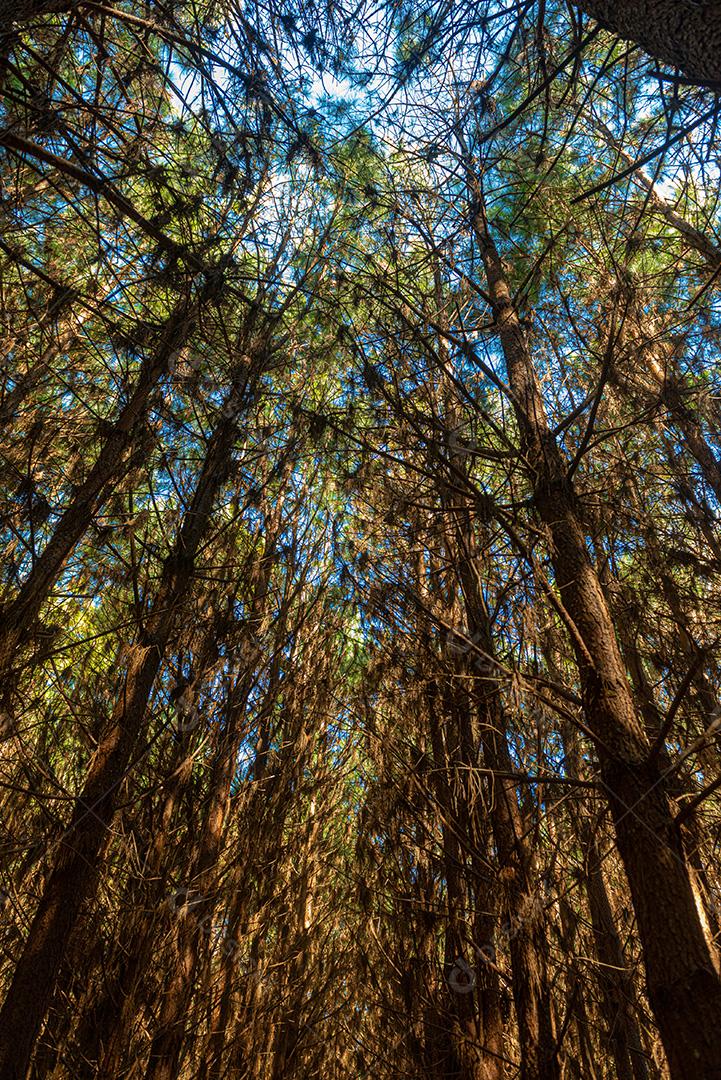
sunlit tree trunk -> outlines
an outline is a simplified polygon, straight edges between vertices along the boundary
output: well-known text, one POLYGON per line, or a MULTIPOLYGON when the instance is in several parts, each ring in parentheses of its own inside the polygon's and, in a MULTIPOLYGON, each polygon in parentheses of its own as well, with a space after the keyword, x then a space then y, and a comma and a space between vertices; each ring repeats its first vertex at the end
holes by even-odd
POLYGON ((525 332, 512 301, 512 292, 488 225, 480 185, 469 170, 474 232, 484 264, 494 318, 503 350, 523 452, 527 461, 536 511, 546 531, 559 596, 565 610, 581 682, 586 723, 596 738, 602 774, 616 829, 617 842, 629 880, 643 948, 648 994, 674 1078, 712 1080, 721 1059, 721 988, 695 904, 688 870, 657 761, 650 758, 650 747, 633 702, 609 610, 588 552, 576 495, 564 461, 548 423, 541 388, 525 332), (669 940, 668 924, 675 925, 673 940, 669 940))

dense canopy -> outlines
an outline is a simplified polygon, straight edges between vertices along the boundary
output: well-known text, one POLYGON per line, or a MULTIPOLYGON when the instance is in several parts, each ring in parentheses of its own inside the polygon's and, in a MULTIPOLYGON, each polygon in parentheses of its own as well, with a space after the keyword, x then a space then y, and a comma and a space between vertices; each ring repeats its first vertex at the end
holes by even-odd
POLYGON ((0 1080, 721 1080, 721 213, 721 4, 706 2, 275 0, 119 0, 0 0, 0 801, 0 1080))

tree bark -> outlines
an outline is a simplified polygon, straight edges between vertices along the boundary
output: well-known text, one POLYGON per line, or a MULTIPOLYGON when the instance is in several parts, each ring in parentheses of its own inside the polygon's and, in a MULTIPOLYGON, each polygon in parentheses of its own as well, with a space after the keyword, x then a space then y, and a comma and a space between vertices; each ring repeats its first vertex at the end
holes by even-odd
POLYGON ((66 561, 128 465, 128 453, 144 421, 151 395, 167 367, 170 355, 186 340, 189 326, 187 306, 170 316, 165 328, 162 343, 156 352, 143 363, 135 387, 112 426, 90 471, 59 518, 52 535, 17 594, 0 613, 2 623, 0 631, 0 698, 7 705, 13 689, 12 667, 16 652, 26 638, 66 561))
POLYGON ((589 0, 576 0, 576 6, 603 26, 623 39, 633 41, 662 64, 678 68, 687 80, 695 84, 721 88, 721 5, 713 0, 697 3, 690 0, 589 0))
POLYGON ((584 818, 582 824, 582 836, 586 852, 585 879, 596 953, 599 962, 598 981, 609 1040, 619 1080, 648 1080, 648 1069, 636 1017, 636 1002, 632 978, 626 966, 621 942, 615 923, 602 871, 600 850, 589 826, 588 820, 584 818))
POLYGON ((501 259, 489 229, 480 185, 469 167, 467 177, 473 200, 473 227, 484 264, 493 313, 506 363, 522 450, 529 472, 536 512, 547 534, 556 587, 572 623, 571 636, 580 678, 586 723, 597 739, 602 778, 615 826, 618 847, 627 873, 643 949, 648 994, 674 1080, 718 1080, 721 1068, 721 986, 696 908, 688 869, 657 760, 650 758, 648 740, 635 707, 605 597, 588 552, 577 498, 564 460, 548 422, 540 384, 523 326, 515 308, 501 259))
MULTIPOLYGON (((176 921, 173 963, 166 980, 157 1029, 153 1036, 144 1080, 172 1080, 176 1077, 186 1031, 185 1025, 198 963, 200 931, 202 927, 210 928, 215 909, 214 880, 218 873, 217 864, 222 852, 230 795, 246 718, 248 699, 252 688, 254 672, 250 670, 243 676, 228 702, 225 731, 219 737, 212 763, 207 805, 197 853, 189 878, 190 887, 199 898, 190 914, 182 913, 176 921)), ((266 511, 265 554, 254 570, 254 593, 250 625, 267 629, 265 607, 284 501, 278 499, 266 511)))
MULTIPOLYGON (((547 972, 543 906, 533 885, 532 858, 521 817, 517 791, 512 780, 491 777, 490 816, 494 840, 503 880, 504 904, 512 973, 512 989, 518 1026, 521 1058, 520 1080, 555 1080, 559 1075, 547 972)), ((507 743, 507 725, 498 689, 497 672, 492 668, 494 651, 489 620, 482 597, 467 563, 461 555, 460 574, 470 637, 490 659, 487 670, 474 680, 484 760, 489 769, 507 776, 514 771, 507 743)))
MULTIPOLYGON (((199 480, 171 556, 165 562, 158 594, 131 654, 122 692, 113 711, 108 730, 96 752, 42 896, 0 1014, 0 1080, 23 1080, 45 1015, 72 932, 84 903, 94 895, 104 847, 117 804, 119 789, 137 751, 150 695, 181 605, 193 578, 195 556, 209 525, 215 500, 227 477, 236 433, 235 418, 224 414, 211 437, 199 480)), ((230 399, 235 403, 238 391, 231 391, 230 399)))

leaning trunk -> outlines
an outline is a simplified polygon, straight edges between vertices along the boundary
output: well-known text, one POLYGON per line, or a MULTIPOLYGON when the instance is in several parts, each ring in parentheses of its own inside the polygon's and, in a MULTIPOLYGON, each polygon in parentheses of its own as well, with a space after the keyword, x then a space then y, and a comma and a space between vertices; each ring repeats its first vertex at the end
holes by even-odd
POLYGON ((0 1015, 0 1080, 24 1080, 34 1045, 45 1016, 70 937, 84 903, 94 895, 107 832, 115 812, 119 790, 139 745, 149 699, 180 607, 193 578, 195 556, 209 524, 215 499, 228 474, 236 430, 234 420, 224 416, 210 441, 198 484, 173 553, 166 561, 156 601, 132 649, 121 695, 114 709, 108 731, 99 746, 61 844, 61 848, 39 904, 0 1015))

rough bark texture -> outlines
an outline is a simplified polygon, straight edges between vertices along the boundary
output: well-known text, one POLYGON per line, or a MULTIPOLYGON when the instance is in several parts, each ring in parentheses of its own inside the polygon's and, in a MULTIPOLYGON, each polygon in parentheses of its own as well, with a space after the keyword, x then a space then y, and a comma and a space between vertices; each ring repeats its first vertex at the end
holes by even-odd
POLYGON ((635 997, 633 983, 625 964, 622 944, 616 927, 603 876, 601 854, 595 840, 587 831, 587 847, 586 886, 589 902, 596 953, 599 963, 597 974, 603 1011, 608 1029, 609 1042, 619 1080, 648 1080, 647 1062, 644 1055, 635 1012, 635 997))
MULTIPOLYGON (((252 679, 246 676, 235 690, 228 706, 225 731, 219 738, 212 764, 210 787, 199 844, 189 879, 194 893, 198 898, 190 914, 186 911, 175 921, 173 960, 164 989, 157 1029, 153 1036, 144 1080, 172 1080, 178 1074, 185 1033, 185 1021, 190 1001, 200 953, 200 928, 211 925, 214 912, 213 878, 222 849, 225 823, 243 730, 248 699, 252 686, 252 679)), ((282 502, 278 502, 268 511, 268 544, 265 557, 255 568, 255 593, 251 625, 263 623, 263 611, 280 523, 282 502)))
MULTIPOLYGON (((521 1080, 556 1080, 559 1075, 546 962, 546 948, 543 905, 535 888, 532 861, 516 790, 512 780, 493 779, 490 814, 495 845, 504 880, 504 903, 513 977, 512 984, 518 1026, 521 1057, 521 1080)), ((506 776, 514 770, 507 742, 506 723, 495 679, 486 677, 478 680, 478 706, 485 764, 492 770, 506 776)), ((470 629, 474 639, 489 657, 494 651, 483 600, 467 574, 464 589, 470 629)))
POLYGON ((581 10, 621 38, 634 42, 662 64, 678 68, 690 82, 721 87, 721 4, 714 2, 696 3, 689 0, 649 0, 629 3, 625 0, 581 0, 577 5, 581 10))
MULTIPOLYGON (((486 743, 489 731, 498 732, 506 752, 504 722, 496 683, 493 679, 473 677, 470 692, 462 680, 457 692, 448 694, 449 701, 444 713, 453 718, 457 759, 455 766, 462 769, 460 805, 455 807, 455 815, 467 843, 473 868, 476 942, 490 957, 495 951, 496 927, 493 915, 495 884, 490 882, 480 853, 487 850, 492 837, 501 860, 523 831, 508 836, 508 808, 511 802, 518 811, 517 797, 511 783, 491 798, 490 822, 469 781, 481 739, 486 743)), ((519 991, 515 999, 521 1046, 522 1078, 529 1080, 538 1075, 535 1071, 537 1063, 549 1062, 548 1080, 553 1079, 552 1060, 553 1033, 547 991, 546 969, 534 949, 535 941, 525 941, 511 953, 519 991)), ((459 1020, 465 1027, 469 1041, 482 1049, 471 1064, 463 1059, 471 1056, 460 1043, 459 1056, 467 1074, 475 1080, 500 1080, 503 1074, 503 1023, 499 977, 493 964, 477 964, 475 994, 454 997, 459 1020)), ((441 497, 450 522, 445 539, 449 550, 454 552, 465 609, 465 620, 471 637, 491 657, 494 651, 488 614, 471 568, 473 503, 445 487, 441 497)), ((444 369, 443 408, 450 430, 457 430, 460 420, 452 367, 445 342, 441 339, 437 345, 444 369)), ((454 763, 444 758, 442 732, 433 730, 434 757, 450 779, 454 763)), ((518 920, 520 894, 504 896, 503 914, 510 923, 518 920)), ((453 821, 454 811, 450 782, 440 784, 439 801, 453 821)), ((449 455, 460 476, 466 471, 468 463, 448 446, 449 455)), ((436 270, 436 300, 442 312, 442 291, 440 275, 436 270)), ((455 862, 451 857, 446 873, 450 890, 455 862)), ((451 950, 450 962, 463 953, 463 942, 451 950)), ((435 710, 431 707, 431 728, 435 729, 435 710)))
POLYGON ((524 329, 514 308, 502 261, 489 231, 479 184, 471 174, 468 179, 475 199, 474 228, 484 262, 492 307, 506 363, 524 455, 529 464, 537 514, 546 529, 557 589, 573 624, 573 644, 581 682, 586 723, 599 740, 601 773, 615 825, 618 847, 626 869, 644 951, 648 996, 656 1019, 674 1080, 712 1080, 721 1076, 721 988, 695 904, 690 878, 657 761, 649 760, 649 744, 636 711, 606 600, 588 553, 581 514, 566 465, 548 423, 541 388, 524 329))
POLYGON ((74 6, 79 6, 70 0, 25 0, 25 2, 14 3, 5 1, 0 4, 0 36, 4 36, 11 31, 13 26, 21 26, 37 18, 47 14, 69 10, 74 6))

